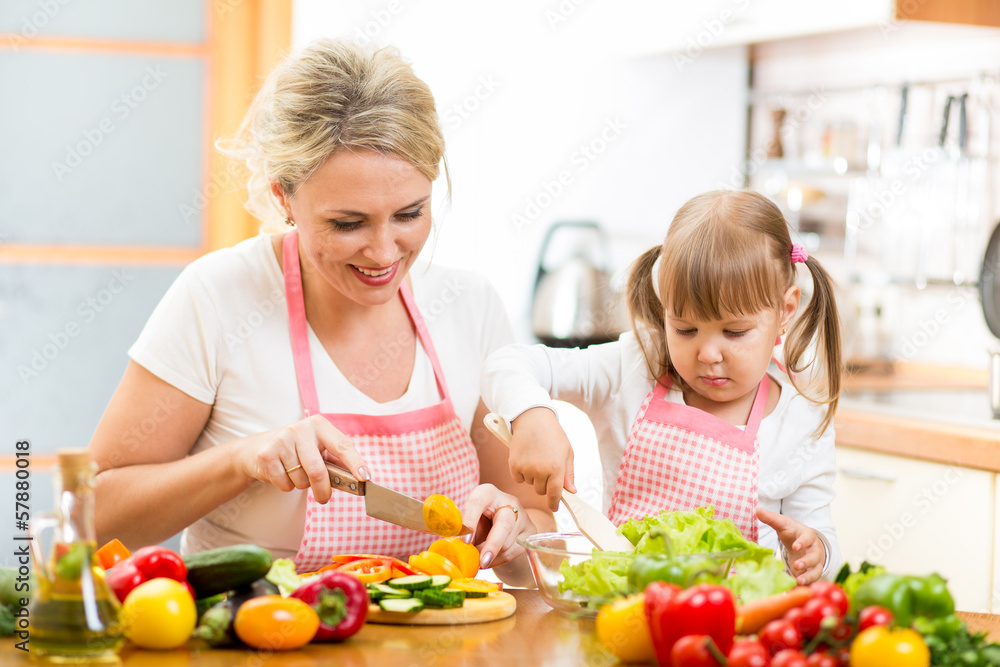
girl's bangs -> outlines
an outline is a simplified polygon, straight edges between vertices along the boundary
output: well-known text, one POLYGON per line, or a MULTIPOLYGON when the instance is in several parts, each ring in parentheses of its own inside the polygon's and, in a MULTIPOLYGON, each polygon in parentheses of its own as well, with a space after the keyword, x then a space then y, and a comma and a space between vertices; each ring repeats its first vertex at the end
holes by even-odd
POLYGON ((778 277, 773 269, 774 263, 768 254, 767 243, 757 243, 728 248, 725 252, 716 252, 711 248, 686 247, 683 252, 669 252, 663 258, 661 292, 664 296, 664 303, 672 314, 682 318, 690 316, 702 320, 718 320, 729 317, 753 315, 765 309, 778 307, 781 290, 778 277))

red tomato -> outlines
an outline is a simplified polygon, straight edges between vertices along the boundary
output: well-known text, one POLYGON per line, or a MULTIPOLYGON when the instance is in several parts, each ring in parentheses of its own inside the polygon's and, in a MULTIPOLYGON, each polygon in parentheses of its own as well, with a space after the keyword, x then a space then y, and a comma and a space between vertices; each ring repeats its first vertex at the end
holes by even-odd
POLYGON ((858 628, 859 632, 873 626, 882 625, 891 625, 893 618, 892 612, 883 607, 874 605, 863 608, 858 615, 858 628))
POLYGON ((783 619, 768 622, 759 634, 759 641, 772 657, 784 649, 792 649, 797 650, 802 647, 802 636, 798 629, 791 623, 783 619))
POLYGON ((806 663, 810 667, 839 667, 840 663, 836 657, 832 655, 824 653, 814 653, 808 657, 806 663))
POLYGON ((813 583, 810 587, 816 597, 821 597, 826 599, 835 604, 838 608, 841 616, 845 615, 849 607, 849 601, 847 596, 843 589, 838 585, 831 582, 821 580, 813 583))
POLYGON ((785 649, 780 651, 772 658, 771 667, 808 667, 807 657, 801 651, 793 649, 785 649))
POLYGON ((795 626, 804 638, 812 638, 819 634, 823 620, 828 617, 840 618, 839 608, 827 599, 822 597, 813 597, 802 608, 802 614, 795 626))
POLYGON ((710 636, 704 635, 689 635, 679 638, 670 650, 671 663, 675 667, 717 667, 721 664, 714 656, 709 648, 709 643, 714 643, 710 636))
POLYGON ((854 634, 854 628, 849 618, 841 618, 833 627, 828 629, 829 637, 836 642, 848 642, 854 634))
POLYGON ((734 643, 733 647, 728 656, 728 663, 729 667, 768 667, 770 657, 767 651, 758 641, 748 640, 739 640, 734 643))

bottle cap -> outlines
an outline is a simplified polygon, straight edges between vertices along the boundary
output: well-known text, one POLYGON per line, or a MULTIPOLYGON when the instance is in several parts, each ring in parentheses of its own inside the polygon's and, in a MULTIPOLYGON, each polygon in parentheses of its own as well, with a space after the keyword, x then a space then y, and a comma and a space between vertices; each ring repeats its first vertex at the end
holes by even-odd
POLYGON ((88 476, 92 474, 91 462, 88 450, 84 448, 76 448, 72 449, 62 449, 57 451, 57 455, 60 471, 63 481, 65 490, 71 490, 76 487, 75 481, 81 476, 88 476))

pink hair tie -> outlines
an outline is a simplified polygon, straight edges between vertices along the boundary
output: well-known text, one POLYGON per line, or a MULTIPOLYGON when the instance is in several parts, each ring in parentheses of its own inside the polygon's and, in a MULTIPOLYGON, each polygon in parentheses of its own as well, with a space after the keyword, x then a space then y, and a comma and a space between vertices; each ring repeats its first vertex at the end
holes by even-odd
POLYGON ((805 263, 808 258, 808 254, 802 245, 794 242, 791 249, 791 260, 793 264, 798 263, 805 263))

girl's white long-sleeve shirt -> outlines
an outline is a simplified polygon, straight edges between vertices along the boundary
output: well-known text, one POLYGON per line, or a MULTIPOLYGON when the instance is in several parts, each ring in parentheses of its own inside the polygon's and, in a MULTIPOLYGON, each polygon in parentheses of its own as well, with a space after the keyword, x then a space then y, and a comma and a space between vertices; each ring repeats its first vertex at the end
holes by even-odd
MULTIPOLYGON (((536 345, 508 345, 491 354, 482 368, 481 391, 486 405, 509 423, 531 407, 553 407, 553 399, 567 402, 587 413, 595 428, 604 481, 603 512, 608 512, 631 426, 654 383, 634 334, 626 332, 618 341, 582 349, 559 349, 536 345)), ((785 376, 777 373, 771 375, 781 386, 780 398, 773 411, 762 419, 758 434, 760 450, 759 507, 783 514, 823 534, 831 548, 825 571, 829 577, 836 574, 842 562, 831 512, 835 466, 834 430, 831 425, 817 438, 814 433, 825 416, 825 407, 813 404, 797 392, 785 376)), ((758 521, 759 543, 780 553, 777 535, 773 529, 758 521)), ((684 404, 682 391, 671 387, 666 400, 684 404)), ((578 488, 586 481, 577 479, 578 488)))

